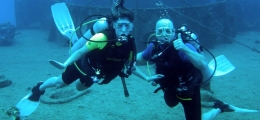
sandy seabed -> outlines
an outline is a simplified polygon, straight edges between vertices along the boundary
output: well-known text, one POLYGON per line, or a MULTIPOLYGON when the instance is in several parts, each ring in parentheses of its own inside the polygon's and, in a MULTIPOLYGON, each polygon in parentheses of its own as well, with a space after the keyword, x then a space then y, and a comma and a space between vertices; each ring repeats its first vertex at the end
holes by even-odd
MULTIPOLYGON (((173 108, 167 107, 163 99, 163 92, 161 91, 156 94, 152 92, 157 88, 146 82, 134 76, 130 76, 126 81, 130 96, 125 98, 122 85, 120 78, 117 78, 107 85, 99 85, 95 84, 90 88, 86 94, 70 102, 62 104, 47 104, 41 103, 34 113, 33 113, 24 120, 41 120, 45 119, 52 120, 174 120, 184 120, 183 108, 180 104, 173 108)), ((48 31, 40 30, 18 30, 21 34, 17 35, 15 44, 11 46, 0 46, 0 61, 1 59, 0 75, 4 75, 14 83, 10 86, 0 89, 0 108, 5 109, 10 106, 15 105, 27 94, 31 91, 26 89, 33 86, 39 81, 44 81, 52 76, 59 76, 62 71, 52 66, 48 63, 48 59, 52 59, 64 62, 68 56, 68 48, 61 43, 47 41, 48 37, 48 31)), ((223 54, 232 62, 236 69, 229 74, 219 77, 215 77, 212 81, 212 88, 216 96, 220 99, 226 102, 239 107, 251 109, 259 109, 260 94, 260 79, 259 75, 260 59, 260 54, 238 44, 234 43, 232 44, 226 44, 218 46, 210 50, 215 56, 223 54)), ((215 120, 260 120, 260 113, 220 113, 215 120)), ((255 43, 256 40, 260 40, 260 31, 251 31, 249 32, 239 33, 235 39, 240 42, 254 48, 260 49, 260 44, 255 43)), ((3 111, 0 115, 0 120, 11 120, 3 111)), ((72 89, 76 86, 73 84, 68 87, 63 89, 72 89)), ((146 67, 142 65, 141 70, 145 72, 147 71, 146 67)), ((55 91, 57 89, 49 89, 45 92, 55 91)), ((203 113, 211 109, 203 108, 203 113)), ((208 61, 212 60, 208 54, 208 61)))

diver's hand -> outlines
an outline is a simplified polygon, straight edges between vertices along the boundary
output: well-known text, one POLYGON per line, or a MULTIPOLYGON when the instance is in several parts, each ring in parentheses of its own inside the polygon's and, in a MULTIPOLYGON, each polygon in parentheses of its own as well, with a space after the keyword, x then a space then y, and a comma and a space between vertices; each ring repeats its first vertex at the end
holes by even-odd
POLYGON ((63 69, 66 68, 64 64, 54 60, 49 60, 49 63, 59 69, 63 69))
POLYGON ((176 50, 184 50, 188 47, 183 43, 182 37, 181 39, 181 35, 179 32, 178 37, 177 39, 173 41, 173 45, 176 50))
POLYGON ((147 80, 148 82, 156 80, 164 77, 165 76, 161 74, 157 74, 146 78, 146 82, 147 80))

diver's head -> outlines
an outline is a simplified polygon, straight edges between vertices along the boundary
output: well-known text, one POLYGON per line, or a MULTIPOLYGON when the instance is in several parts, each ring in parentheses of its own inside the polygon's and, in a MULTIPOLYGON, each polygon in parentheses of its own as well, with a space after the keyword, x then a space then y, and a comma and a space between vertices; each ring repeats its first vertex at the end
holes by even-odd
POLYGON ((130 35, 128 34, 132 31, 133 27, 133 23, 127 18, 121 18, 117 19, 117 20, 113 22, 113 28, 115 29, 116 37, 119 38, 121 36, 125 36, 130 35))
POLYGON ((158 20, 156 24, 155 34, 156 34, 157 39, 158 39, 160 44, 170 43, 173 39, 175 35, 175 31, 173 23, 171 20, 164 18, 159 20, 158 20))
POLYGON ((124 0, 118 0, 118 2, 119 2, 117 6, 112 6, 111 13, 111 18, 113 22, 113 27, 115 30, 117 37, 118 38, 123 35, 125 36, 129 35, 130 31, 132 31, 133 27, 134 27, 133 23, 132 23, 134 19, 134 13, 127 9, 123 6, 124 0))

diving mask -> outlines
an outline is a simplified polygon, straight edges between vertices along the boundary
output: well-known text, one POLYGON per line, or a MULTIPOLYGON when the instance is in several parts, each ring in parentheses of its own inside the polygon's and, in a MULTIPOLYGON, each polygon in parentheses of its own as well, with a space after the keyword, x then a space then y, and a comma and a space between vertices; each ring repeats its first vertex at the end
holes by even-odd
POLYGON ((169 27, 159 27, 161 28, 157 28, 156 31, 156 36, 159 37, 165 36, 169 36, 174 35, 172 34, 176 31, 175 30, 169 27))
POLYGON ((133 24, 129 22, 130 23, 121 22, 123 23, 117 23, 115 26, 116 29, 121 30, 123 29, 121 28, 125 28, 127 30, 132 30, 133 26, 133 24))

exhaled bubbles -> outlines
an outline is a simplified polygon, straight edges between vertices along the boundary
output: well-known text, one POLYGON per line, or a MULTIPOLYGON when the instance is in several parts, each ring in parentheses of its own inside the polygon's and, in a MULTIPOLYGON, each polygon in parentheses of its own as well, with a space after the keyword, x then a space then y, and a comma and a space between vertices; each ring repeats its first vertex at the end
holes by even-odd
POLYGON ((121 0, 113 0, 113 2, 114 6, 118 6, 120 4, 121 0))
POLYGON ((170 18, 170 17, 167 10, 166 9, 162 1, 158 1, 156 4, 157 8, 158 6, 159 8, 160 11, 159 11, 161 15, 160 14, 160 18, 170 18))
MULTIPOLYGON (((120 16, 121 14, 120 14, 120 6, 119 6, 121 4, 122 0, 113 0, 113 5, 114 5, 114 7, 116 9, 116 12, 117 12, 117 17, 120 19, 120 16)), ((114 11, 115 12, 115 11, 114 11)), ((116 13, 115 14, 116 14, 116 13)))

